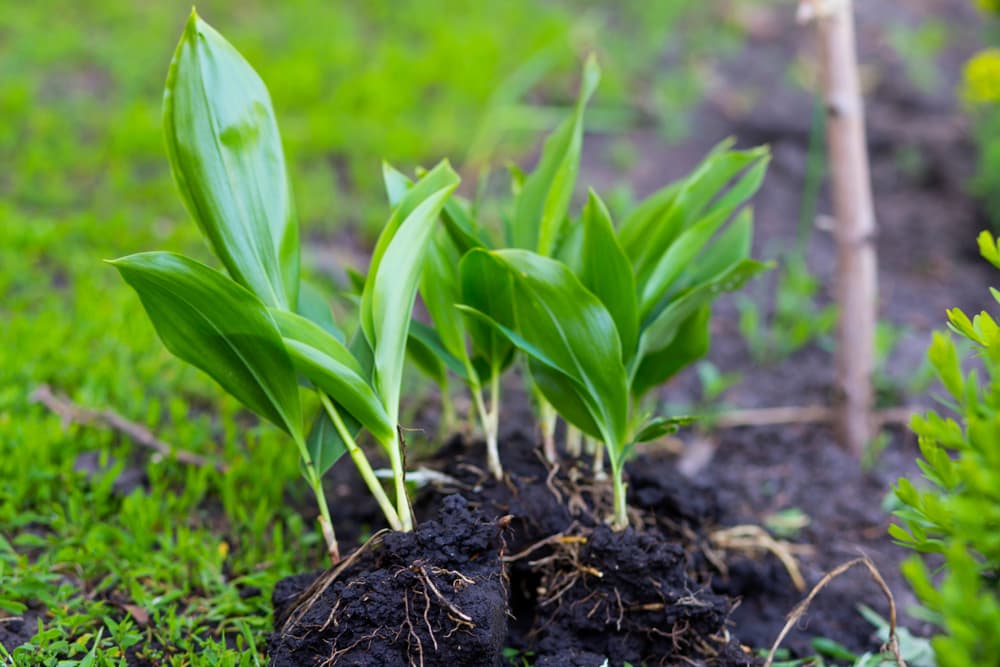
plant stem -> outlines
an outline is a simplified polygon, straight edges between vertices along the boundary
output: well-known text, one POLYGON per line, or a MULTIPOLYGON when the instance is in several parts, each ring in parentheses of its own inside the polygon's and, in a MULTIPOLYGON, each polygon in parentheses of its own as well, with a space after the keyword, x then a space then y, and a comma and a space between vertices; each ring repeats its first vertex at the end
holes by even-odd
POLYGON ((439 436, 443 439, 447 438, 454 431, 457 424, 457 419, 454 402, 451 397, 449 383, 446 376, 440 387, 441 415, 441 422, 439 426, 439 436))
POLYGON ((304 475, 312 490, 316 499, 320 515, 319 522, 322 534, 326 543, 329 556, 332 564, 338 563, 340 559, 339 547, 330 515, 326 498, 322 486, 322 480, 316 470, 306 442, 300 437, 294 437, 295 441, 304 464, 304 475))
POLYGON ((621 531, 628 527, 627 502, 626 494, 627 486, 623 481, 623 472, 621 464, 615 465, 613 460, 612 470, 613 486, 613 496, 614 512, 611 524, 612 529, 616 531, 621 531))
POLYGON ((501 390, 500 385, 500 372, 494 368, 490 382, 490 411, 488 416, 487 439, 487 450, 491 461, 491 465, 495 464, 494 476, 498 479, 502 478, 503 471, 499 456, 498 446, 499 412, 501 390))
POLYGON ((402 449, 402 443, 397 430, 390 442, 387 442, 396 495, 396 509, 400 523, 400 530, 405 532, 412 531, 414 526, 405 483, 405 468, 402 449))
POLYGON ((543 444, 543 452, 547 461, 551 464, 555 464, 558 459, 555 438, 555 433, 557 414, 552 405, 539 394, 538 395, 543 444))
POLYGON ((503 469, 499 457, 497 436, 495 423, 498 412, 498 395, 499 389, 498 376, 496 373, 491 380, 491 403, 490 410, 487 410, 481 385, 477 384, 470 386, 471 392, 486 440, 487 458, 487 465, 490 472, 495 479, 502 479, 503 469))
POLYGON ((359 472, 393 530, 401 530, 401 523, 398 515, 386 493, 363 452, 347 429, 342 418, 330 399, 325 393, 319 392, 320 398, 326 411, 345 444, 351 458, 359 472))
POLYGON ((577 459, 581 457, 583 453, 583 435, 580 430, 568 423, 566 423, 565 444, 568 455, 577 459))
POLYGON ((588 441, 592 442, 593 457, 593 463, 592 467, 595 480, 602 480, 606 478, 604 466, 605 450, 603 442, 593 439, 588 438, 588 441))

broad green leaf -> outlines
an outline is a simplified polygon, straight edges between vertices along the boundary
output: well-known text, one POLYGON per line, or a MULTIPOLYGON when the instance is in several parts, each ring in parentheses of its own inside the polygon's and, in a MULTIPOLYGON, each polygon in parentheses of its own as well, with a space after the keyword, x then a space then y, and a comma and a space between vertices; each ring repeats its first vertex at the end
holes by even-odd
POLYGON ((301 281, 297 313, 318 325, 341 342, 345 340, 343 333, 335 323, 330 305, 321 290, 311 283, 306 281, 301 281))
POLYGON ((390 419, 381 401, 367 380, 362 366, 346 346, 313 322, 289 312, 272 309, 271 313, 276 323, 296 370, 318 388, 326 393, 374 435, 380 442, 391 438, 395 430, 395 421, 390 419))
POLYGON ((591 190, 582 216, 583 238, 579 276, 582 284, 602 302, 614 320, 622 348, 622 358, 627 366, 636 351, 639 323, 635 281, 630 263, 618 242, 609 212, 601 199, 591 190))
MULTIPOLYGON (((376 274, 385 253, 400 227, 423 202, 441 190, 454 190, 459 180, 458 174, 453 170, 446 159, 408 188, 392 209, 392 213, 377 241, 368 270, 369 281, 376 274)), ((400 175, 389 177, 393 182, 393 193, 398 191, 398 179, 406 177, 389 167, 391 171, 400 175)))
POLYGON ((649 239, 650 235, 672 209, 679 195, 688 187, 691 180, 706 172, 718 157, 731 149, 735 142, 732 138, 727 138, 715 146, 689 175, 665 186, 642 201, 623 220, 619 229, 620 242, 630 258, 636 258, 644 243, 649 239))
POLYGON ((386 190, 387 198, 391 208, 395 208, 399 203, 411 186, 412 182, 408 177, 388 163, 383 161, 383 180, 386 190))
MULTIPOLYGON (((480 251, 467 253, 458 264, 461 284, 461 302, 501 322, 510 323, 514 322, 514 285, 512 277, 506 271, 497 271, 490 256, 480 251)), ((512 345, 508 337, 477 318, 465 318, 465 327, 470 336, 474 350, 490 368, 503 368, 501 361, 511 359, 512 345)), ((491 374, 480 375, 481 379, 491 374)))
POLYGON ((463 362, 468 358, 466 347, 465 324, 464 319, 454 306, 462 301, 460 278, 458 272, 459 254, 452 245, 444 230, 440 230, 432 236, 420 283, 420 293, 425 306, 433 322, 442 345, 449 354, 463 362))
POLYGON ((710 280, 730 270, 741 261, 749 258, 751 249, 753 229, 753 209, 745 208, 736 217, 686 269, 677 282, 676 287, 681 289, 710 280))
MULTIPOLYGON (((580 402, 586 406, 594 424, 601 430, 601 438, 613 449, 624 443, 627 426, 628 400, 625 369, 622 363, 620 340, 612 318, 602 303, 582 285, 575 275, 561 262, 525 250, 502 250, 490 252, 475 249, 463 259, 463 265, 469 262, 492 263, 487 273, 508 274, 514 282, 516 298, 513 304, 513 321, 500 321, 507 313, 484 313, 505 329, 515 331, 519 339, 512 341, 529 356, 566 376, 578 387, 580 402)), ((584 430, 594 428, 589 423, 575 424, 584 430)), ((558 397, 545 395, 554 405, 558 397)))
POLYGON ((187 208, 234 280, 254 292, 266 305, 294 308, 298 301, 299 277, 299 236, 279 133, 268 91, 258 75, 229 42, 192 12, 171 63, 165 89, 163 113, 167 147, 172 172, 187 208))
MULTIPOLYGON (((314 469, 320 477, 327 471, 348 451, 346 444, 325 410, 321 408, 314 420, 307 438, 307 448, 312 459, 314 469)), ((342 413, 341 416, 350 432, 355 435, 360 429, 360 425, 351 415, 342 413)))
MULTIPOLYGON (((715 206, 707 215, 680 233, 661 256, 656 260, 640 285, 639 306, 641 317, 647 316, 667 293, 670 288, 686 269, 691 268, 693 260, 706 246, 720 228, 729 220, 736 208, 743 204, 743 198, 734 196, 732 201, 715 206)), ((727 198, 735 193, 742 195, 756 191, 762 179, 766 162, 762 161, 750 171, 741 183, 727 194, 727 198), (751 178, 754 174, 758 175, 758 181, 751 178)))
POLYGON ((577 102, 573 115, 568 118, 546 139, 536 168, 524 181, 519 193, 511 226, 513 247, 534 250, 543 255, 551 255, 554 251, 566 217, 578 173, 582 148, 584 110, 600 79, 600 69, 592 56, 585 64, 577 102))
POLYGON ((394 423, 398 416, 400 387, 412 310, 431 235, 444 203, 458 185, 458 175, 444 162, 410 188, 401 200, 377 243, 362 296, 361 320, 363 331, 372 352, 373 370, 373 383, 385 409, 394 423))
POLYGON ((175 355, 205 372, 247 407, 285 430, 298 439, 302 439, 302 418, 295 372, 275 322, 260 299, 224 275, 198 262, 177 254, 165 252, 147 252, 128 256, 110 262, 137 292, 147 313, 164 345, 175 355))
MULTIPOLYGON (((499 322, 483 312, 466 305, 461 305, 457 307, 469 317, 470 322, 477 321, 494 330, 514 347, 522 351, 527 356, 532 384, 562 417, 592 437, 604 439, 605 434, 592 416, 595 411, 586 398, 586 389, 573 379, 559 370, 558 364, 549 357, 543 349, 522 336, 519 332, 499 322)), ((490 370, 485 368, 483 375, 490 370)))
POLYGON ((708 354, 710 342, 710 327, 711 309, 709 305, 704 305, 692 313, 678 328, 672 340, 660 349, 646 354, 639 360, 632 379, 631 388, 633 396, 639 398, 651 389, 661 385, 690 364, 708 354))
POLYGON ((436 380, 441 380, 445 371, 449 370, 454 373, 464 381, 468 381, 468 373, 463 361, 452 355, 444 346, 436 330, 429 326, 415 320, 411 322, 408 343, 408 352, 420 356, 414 360, 426 374, 436 380), (433 357, 433 363, 428 356, 433 357))
MULTIPOLYGON (((441 217, 448 234, 456 249, 463 254, 472 248, 487 245, 480 231, 466 209, 457 197, 451 197, 445 204, 441 217)), ((405 175, 387 163, 383 163, 383 178, 390 206, 396 207, 412 185, 412 181, 405 175)))
POLYGON ((744 260, 716 279, 692 287, 680 293, 660 311, 652 315, 642 326, 639 344, 640 358, 648 354, 662 349, 672 342, 680 326, 698 309, 709 304, 722 293, 736 290, 742 287, 749 279, 770 267, 770 265, 753 260, 744 260))
POLYGON ((754 194, 759 187, 766 169, 769 153, 765 147, 744 151, 715 151, 686 179, 667 205, 660 210, 657 215, 644 220, 641 229, 624 226, 621 232, 622 244, 633 263, 638 286, 646 285, 656 273, 665 253, 692 224, 721 210, 733 211, 754 194), (734 177, 736 181, 727 191, 726 186, 734 177))

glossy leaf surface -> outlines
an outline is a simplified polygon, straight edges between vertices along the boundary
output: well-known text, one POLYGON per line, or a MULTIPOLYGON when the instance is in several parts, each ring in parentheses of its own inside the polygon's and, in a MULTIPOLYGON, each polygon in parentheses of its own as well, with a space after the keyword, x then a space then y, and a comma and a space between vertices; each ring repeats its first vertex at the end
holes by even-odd
POLYGON ((534 250, 543 255, 552 255, 565 221, 578 174, 582 147, 584 110, 600 79, 600 69, 592 56, 585 64, 577 102, 573 115, 567 119, 546 139, 537 166, 525 179, 519 191, 514 215, 510 226, 512 247, 534 250))
POLYGON ((184 202, 233 279, 253 292, 268 305, 294 309, 298 300, 299 276, 299 239, 279 133, 268 91, 258 75, 229 42, 192 12, 171 64, 166 85, 163 116, 171 168, 184 202))
POLYGON ((481 312, 480 316, 491 320, 495 329, 501 332, 534 361, 565 377, 568 382, 540 376, 538 386, 553 405, 568 419, 576 419, 578 428, 592 433, 595 427, 600 430, 600 437, 614 447, 624 443, 627 426, 628 396, 620 343, 613 319, 601 302, 583 286, 574 274, 561 262, 524 250, 501 250, 490 253, 478 250, 464 257, 462 271, 466 271, 466 264, 479 263, 484 274, 508 274, 514 284, 513 321, 500 320, 509 314, 481 312), (581 404, 591 420, 579 418, 581 404))
POLYGON ((283 338, 284 344, 297 371, 318 388, 326 393, 348 413, 356 419, 378 439, 391 438, 395 429, 395 423, 390 419, 377 395, 365 376, 362 366, 345 345, 314 323, 300 316, 288 312, 273 310, 272 314, 283 338))
POLYGON ((361 321, 364 335, 370 347, 373 366, 373 384, 391 421, 395 422, 398 416, 400 387, 412 310, 431 235, 446 200, 457 186, 458 177, 448 164, 443 162, 410 188, 400 201, 377 243, 361 299, 361 321))
POLYGON ((638 334, 639 322, 636 287, 631 265, 618 241, 609 212, 601 199, 592 190, 582 215, 583 239, 579 275, 581 281, 586 288, 601 300, 614 320, 621 344, 623 361, 627 364, 635 353, 638 334))
POLYGON ((205 372, 247 407, 297 437, 302 438, 302 418, 295 372, 275 322, 260 299, 218 271, 183 256, 166 252, 147 252, 128 256, 111 262, 138 294, 148 315, 165 346, 175 355, 205 372))

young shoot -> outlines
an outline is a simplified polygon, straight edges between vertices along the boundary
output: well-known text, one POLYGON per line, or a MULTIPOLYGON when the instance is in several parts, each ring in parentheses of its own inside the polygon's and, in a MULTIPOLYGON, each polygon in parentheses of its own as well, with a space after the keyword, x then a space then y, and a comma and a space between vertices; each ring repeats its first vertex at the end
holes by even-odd
POLYGON ((293 439, 318 506, 320 525, 332 562, 339 560, 339 549, 321 482, 322 475, 347 452, 394 530, 409 530, 414 526, 406 490, 398 423, 401 380, 411 313, 426 252, 441 209, 458 182, 458 176, 445 162, 428 173, 400 199, 377 243, 362 293, 360 330, 346 343, 326 304, 299 276, 299 235, 278 130, 267 89, 252 68, 222 36, 192 12, 171 64, 164 99, 164 121, 171 168, 184 202, 226 270, 226 274, 181 255, 167 252, 142 253, 111 261, 137 293, 161 340, 172 353, 205 372, 253 412, 277 425, 293 439), (386 451, 392 467, 395 503, 383 489, 355 438, 364 427, 386 451), (300 382, 321 406, 317 414, 307 415, 300 382))
POLYGON ((595 440, 596 450, 603 443, 610 464, 614 495, 613 526, 621 530, 628 524, 623 467, 636 442, 657 438, 686 419, 646 418, 641 409, 641 396, 708 351, 709 306, 720 293, 736 289, 767 266, 748 258, 753 223, 749 211, 735 214, 761 183, 768 156, 765 149, 737 152, 721 146, 689 178, 654 195, 616 230, 606 206, 592 191, 579 221, 559 250, 561 261, 527 250, 473 250, 461 261, 460 272, 484 277, 497 301, 513 304, 511 309, 494 309, 489 301, 468 299, 462 307, 503 335, 526 356, 534 387, 567 422, 595 440), (735 177, 736 183, 727 191, 724 187, 735 177))

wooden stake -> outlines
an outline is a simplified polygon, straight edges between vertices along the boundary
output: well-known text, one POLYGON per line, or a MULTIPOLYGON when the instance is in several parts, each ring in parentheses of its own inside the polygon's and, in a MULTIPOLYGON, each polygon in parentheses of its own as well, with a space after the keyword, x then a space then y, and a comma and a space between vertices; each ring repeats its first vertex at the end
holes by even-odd
POLYGON ((874 366, 874 345, 877 310, 877 269, 874 239, 875 223, 856 50, 852 0, 802 0, 799 9, 799 21, 814 21, 818 31, 823 90, 827 116, 827 135, 832 181, 832 194, 836 223, 834 234, 837 248, 836 296, 840 308, 836 352, 836 377, 838 396, 837 426, 846 447, 859 457, 875 434, 871 414, 873 399, 871 377, 874 366))

